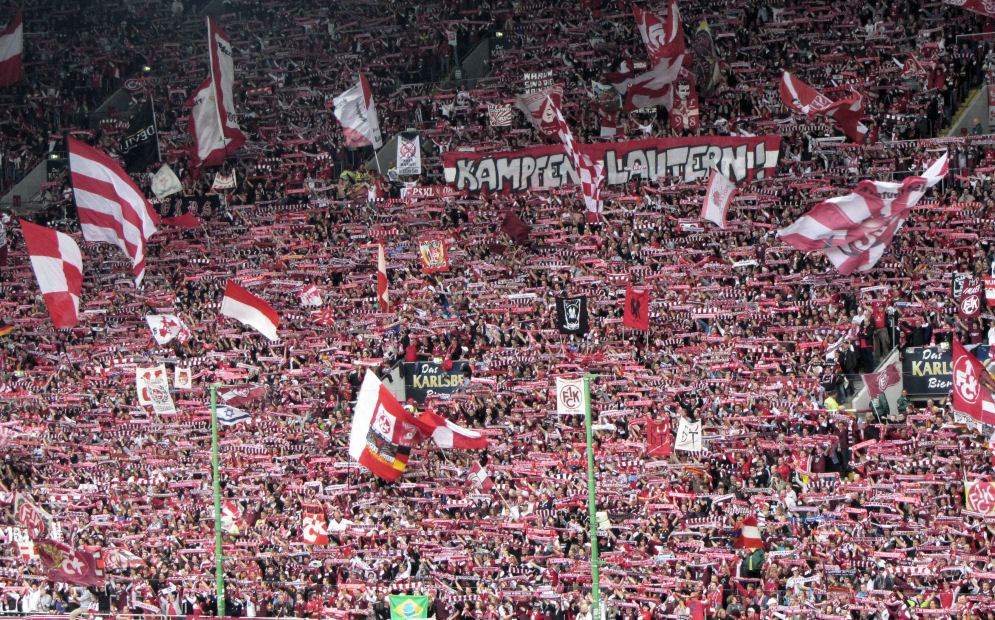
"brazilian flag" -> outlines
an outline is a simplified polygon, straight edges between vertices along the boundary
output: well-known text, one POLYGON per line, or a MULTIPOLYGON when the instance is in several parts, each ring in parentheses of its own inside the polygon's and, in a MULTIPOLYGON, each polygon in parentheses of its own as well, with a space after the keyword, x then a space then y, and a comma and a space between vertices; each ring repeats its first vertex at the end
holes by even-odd
POLYGON ((428 606, 429 596, 390 595, 388 598, 390 607, 391 616, 391 620, 402 620, 412 618, 428 618, 428 606))

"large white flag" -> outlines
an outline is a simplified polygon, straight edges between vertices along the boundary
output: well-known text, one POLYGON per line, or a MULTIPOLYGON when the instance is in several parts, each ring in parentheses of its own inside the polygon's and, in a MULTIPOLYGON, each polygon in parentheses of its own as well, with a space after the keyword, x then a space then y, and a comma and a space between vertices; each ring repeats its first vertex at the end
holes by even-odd
POLYGON ((371 145, 376 149, 382 148, 383 143, 371 89, 365 75, 361 75, 359 83, 333 99, 335 116, 342 125, 347 146, 366 146, 371 145))
POLYGON ((176 412, 169 390, 167 371, 163 364, 153 367, 136 367, 136 385, 139 403, 146 406, 151 406, 156 414, 172 414, 176 412))
POLYGON ((557 413, 560 415, 585 415, 586 410, 585 401, 584 379, 565 379, 557 376, 556 381, 556 387, 557 413))
POLYGON ((190 334, 189 330, 182 320, 177 316, 173 314, 151 314, 145 316, 153 336, 158 344, 162 345, 166 344, 175 339, 182 344, 186 342, 190 334))
POLYGON ((709 180, 701 215, 701 219, 713 222, 722 229, 726 228, 727 215, 730 204, 736 192, 736 185, 731 180, 716 169, 713 169, 709 180))
POLYGON ((418 135, 408 138, 402 134, 398 134, 397 139, 396 166, 398 175, 409 176, 416 176, 421 175, 422 171, 421 163, 420 140, 418 135))
POLYGON ((674 449, 683 451, 698 452, 702 451, 702 425, 701 421, 691 422, 681 416, 678 428, 674 449))
POLYGON ((155 174, 152 179, 151 187, 157 198, 161 200, 171 195, 182 191, 182 185, 179 179, 168 164, 164 164, 155 174))

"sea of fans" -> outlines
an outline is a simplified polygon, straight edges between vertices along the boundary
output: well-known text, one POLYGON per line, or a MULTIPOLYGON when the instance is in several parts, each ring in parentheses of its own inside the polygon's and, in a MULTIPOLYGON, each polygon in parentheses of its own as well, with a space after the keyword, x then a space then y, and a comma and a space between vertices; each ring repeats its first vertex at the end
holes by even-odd
MULTIPOLYGON (((150 242, 147 276, 137 291, 116 247, 82 242, 85 281, 78 327, 56 331, 47 317, 15 219, 6 220, 7 258, 0 254, 0 322, 12 328, 0 341, 0 540, 0 611, 10 614, 82 612, 205 615, 216 613, 209 384, 255 388, 241 405, 253 418, 221 431, 221 485, 232 520, 223 535, 227 616, 388 618, 387 593, 428 594, 435 618, 590 618, 590 577, 584 420, 556 416, 552 378, 591 372, 597 478, 602 602, 611 618, 990 618, 995 616, 995 524, 965 508, 963 480, 992 477, 993 457, 982 437, 953 424, 948 403, 902 401, 893 411, 875 413, 842 407, 890 348, 948 342, 995 345, 991 318, 959 320, 950 293, 952 272, 989 275, 994 258, 991 135, 936 138, 983 76, 988 43, 956 35, 984 30, 974 15, 948 5, 910 1, 793 6, 729 0, 681 4, 685 29, 705 67, 699 78, 703 133, 782 134, 777 176, 744 186, 724 231, 697 220, 705 187, 668 178, 607 187, 603 222, 589 225, 576 187, 503 196, 460 195, 404 201, 386 173, 365 181, 355 172, 371 153, 346 147, 329 100, 368 73, 386 136, 411 126, 430 144, 420 185, 442 183, 437 152, 464 147, 506 149, 542 141, 520 116, 513 127, 489 127, 486 104, 514 99, 525 71, 552 70, 566 84, 564 113, 579 140, 600 141, 603 125, 616 126, 615 139, 673 135, 664 110, 623 115, 591 83, 643 55, 629 7, 613 2, 230 2, 217 17, 234 40, 239 120, 250 141, 224 164, 238 179, 234 190, 210 191, 214 171, 190 174, 186 99, 207 74, 202 3, 136 1, 97 4, 44 1, 25 13, 28 79, 0 97, 3 106, 0 185, 8 188, 70 133, 114 154, 128 120, 122 110, 91 126, 90 115, 118 85, 155 101, 163 157, 184 179, 184 192, 157 204, 163 216, 194 213, 201 228, 162 227, 150 242), (468 361, 470 368, 456 394, 423 405, 467 427, 486 430, 491 445, 483 453, 416 448, 401 481, 385 484, 351 463, 346 450, 354 399, 366 368, 384 377, 401 361, 468 361), (874 271, 842 278, 823 257, 789 249, 773 235, 825 196, 844 194, 860 178, 913 173, 946 148, 953 173, 925 197, 874 271), (103 585, 79 588, 46 580, 9 509, 22 492, 54 516, 60 539, 103 554, 103 585), (831 95, 857 88, 866 95, 874 145, 840 145, 830 124, 789 115, 776 94, 782 67, 831 95), (221 294, 231 278, 266 300, 281 314, 277 344, 218 314, 221 294), (157 416, 136 403, 135 366, 192 367, 193 389, 173 391, 177 414, 157 416), (442 81, 474 44, 500 32, 505 43, 487 78, 473 84, 442 81), (665 421, 672 434, 681 418, 703 421, 704 451, 651 454, 649 426, 665 421), (554 327, 554 297, 587 295, 591 330, 583 337, 562 336, 554 327), (651 329, 646 333, 621 326, 626 283, 651 289, 651 329), (156 345, 144 316, 176 312, 193 331, 186 344, 156 345), (417 242, 439 236, 448 242, 450 271, 422 274, 417 242), (381 313, 375 303, 377 237, 386 247, 391 311, 381 313), (760 554, 732 547, 738 523, 755 515, 766 549, 760 554), (320 510, 328 521, 329 545, 303 542, 303 513, 320 510), (517 243, 499 231, 509 210, 533 227, 527 242, 517 243), (930 66, 925 75, 904 77, 900 66, 912 53, 930 66), (322 297, 321 308, 302 307, 299 293, 313 283, 322 297), (475 462, 485 467, 493 487, 467 478, 475 462), (698 30, 707 21, 714 57, 698 30)), ((46 187, 41 222, 78 234, 66 178, 55 175, 46 187)))

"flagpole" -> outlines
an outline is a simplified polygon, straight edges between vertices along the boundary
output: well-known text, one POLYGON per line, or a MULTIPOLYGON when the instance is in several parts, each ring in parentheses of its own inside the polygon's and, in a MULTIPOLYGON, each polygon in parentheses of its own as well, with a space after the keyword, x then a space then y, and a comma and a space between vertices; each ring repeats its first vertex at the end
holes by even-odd
POLYGON ((225 589, 223 569, 223 558, 221 520, 220 481, 218 443, 218 434, 216 408, 216 391, 219 384, 213 382, 210 386, 210 402, 212 437, 212 457, 213 479, 215 543, 217 616, 222 618, 225 614, 225 589))
POLYGON ((154 98, 152 97, 151 90, 146 90, 146 96, 149 102, 152 113, 153 126, 155 129, 155 136, 157 151, 158 162, 162 164, 161 148, 156 120, 154 104, 154 98))
POLYGON ((593 620, 600 620, 600 594, 597 525, 595 489, 593 443, 592 417, 591 410, 590 380, 597 375, 585 375, 583 379, 585 404, 585 423, 587 450, 588 490, 588 505, 590 528, 592 587, 592 605, 591 616, 593 620))

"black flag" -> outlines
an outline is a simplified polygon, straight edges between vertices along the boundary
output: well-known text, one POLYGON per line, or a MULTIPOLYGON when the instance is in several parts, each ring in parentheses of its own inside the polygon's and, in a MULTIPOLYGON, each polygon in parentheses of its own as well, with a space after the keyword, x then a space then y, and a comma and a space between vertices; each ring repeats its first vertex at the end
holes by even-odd
POLYGON ((126 164, 126 171, 130 173, 143 172, 152 164, 159 160, 158 136, 151 99, 147 99, 138 109, 132 118, 127 132, 120 145, 120 152, 126 164))
POLYGON ((556 297, 556 328, 563 334, 572 334, 580 336, 586 334, 588 330, 588 319, 586 303, 586 297, 578 297, 566 298, 556 297))

